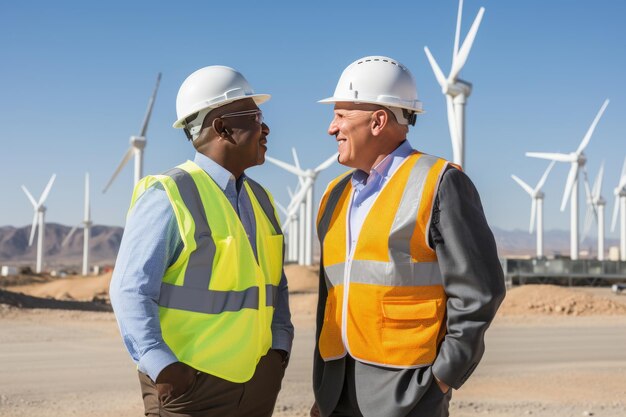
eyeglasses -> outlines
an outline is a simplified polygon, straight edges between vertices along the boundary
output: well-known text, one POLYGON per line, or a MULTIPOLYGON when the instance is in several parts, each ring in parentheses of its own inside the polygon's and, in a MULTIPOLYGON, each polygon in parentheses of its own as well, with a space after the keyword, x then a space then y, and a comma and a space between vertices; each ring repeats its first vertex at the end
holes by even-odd
POLYGON ((259 109, 255 109, 251 110, 248 110, 230 113, 229 113, 219 116, 220 118, 237 117, 250 115, 254 115, 255 117, 255 122, 259 124, 262 124, 264 120, 262 111, 259 109))

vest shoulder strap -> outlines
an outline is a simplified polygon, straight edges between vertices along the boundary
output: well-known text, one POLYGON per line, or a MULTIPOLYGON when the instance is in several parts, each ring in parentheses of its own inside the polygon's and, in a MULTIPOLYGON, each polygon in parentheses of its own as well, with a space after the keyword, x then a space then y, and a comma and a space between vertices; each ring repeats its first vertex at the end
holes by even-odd
POLYGON ((343 192, 352 178, 353 172, 352 171, 338 180, 334 185, 331 183, 328 190, 325 195, 325 201, 323 201, 323 207, 320 207, 320 211, 318 219, 318 235, 321 243, 323 242, 330 223, 331 218, 343 192))
POLYGON ((276 234, 282 234, 280 223, 276 214, 275 207, 274 209, 273 199, 271 195, 265 188, 255 181, 248 177, 246 177, 246 181, 249 185, 255 197, 261 206, 266 215, 270 221, 273 227, 276 234))

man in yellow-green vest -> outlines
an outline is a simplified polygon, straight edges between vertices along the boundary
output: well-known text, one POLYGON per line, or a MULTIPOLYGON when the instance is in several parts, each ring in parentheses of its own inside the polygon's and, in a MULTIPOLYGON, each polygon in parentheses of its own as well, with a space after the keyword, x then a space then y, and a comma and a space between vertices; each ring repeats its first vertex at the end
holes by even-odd
POLYGON ((182 128, 196 150, 196 157, 160 175, 147 176, 136 185, 110 288, 111 300, 125 345, 137 365, 146 416, 192 417, 233 416, 271 416, 287 363, 293 339, 286 279, 283 270, 283 238, 271 195, 268 191, 245 175, 244 169, 264 163, 269 129, 258 106, 270 98, 268 94, 256 94, 241 73, 226 66, 209 66, 194 72, 181 84, 176 103, 178 119, 173 127, 182 128))
POLYGON ((321 248, 320 282, 313 378, 315 401, 310 416, 419 417, 446 417, 452 388, 458 389, 475 369, 484 351, 484 334, 504 296, 504 281, 493 237, 485 219, 477 191, 461 169, 440 158, 414 150, 406 139, 409 128, 422 111, 413 77, 405 66, 394 59, 382 56, 369 56, 355 61, 343 71, 333 96, 320 102, 334 104, 334 117, 327 132, 337 140, 340 163, 354 169, 331 182, 321 201, 317 224, 321 248))

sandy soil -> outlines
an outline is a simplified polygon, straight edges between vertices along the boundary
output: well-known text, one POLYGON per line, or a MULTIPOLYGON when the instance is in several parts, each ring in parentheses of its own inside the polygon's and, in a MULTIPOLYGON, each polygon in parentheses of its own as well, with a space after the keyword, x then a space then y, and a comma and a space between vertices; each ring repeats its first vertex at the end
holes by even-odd
MULTIPOLYGON (((589 416, 626 417, 626 295, 613 295, 607 288, 575 289, 546 286, 526 286, 511 290, 486 338, 487 350, 483 360, 469 381, 452 396, 451 415, 460 417, 489 416, 515 417, 540 416, 589 416)), ((142 405, 134 367, 124 348, 112 313, 36 307, 51 301, 48 297, 63 300, 72 306, 102 304, 111 276, 72 278, 5 288, 41 298, 29 298, 30 304, 21 308, 10 305, 6 292, 0 292, 0 416, 23 417, 37 415, 66 416, 71 415, 125 417, 142 415, 142 405)), ((317 276, 314 268, 287 266, 287 273, 290 281, 291 305, 296 334, 292 357, 274 415, 281 417, 306 416, 312 400, 310 385, 311 362, 314 340, 314 316, 317 298, 317 276)))

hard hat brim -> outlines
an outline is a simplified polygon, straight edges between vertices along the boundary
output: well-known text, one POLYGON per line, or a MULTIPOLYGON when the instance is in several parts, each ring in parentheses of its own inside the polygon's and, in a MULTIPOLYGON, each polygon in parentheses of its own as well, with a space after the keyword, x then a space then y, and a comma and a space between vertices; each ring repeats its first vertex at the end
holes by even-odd
POLYGON ((424 112, 420 104, 420 107, 405 106, 396 104, 388 103, 383 103, 379 101, 371 100, 357 100, 350 98, 333 97, 335 96, 316 101, 319 103, 324 104, 330 104, 338 102, 350 102, 358 104, 360 103, 367 104, 374 104, 386 107, 395 107, 410 110, 414 112, 419 114, 424 112))
POLYGON ((240 100, 249 98, 253 99, 256 105, 259 105, 267 101, 272 97, 268 94, 254 94, 236 97, 231 99, 223 101, 216 105, 204 107, 190 113, 180 118, 173 124, 173 128, 185 128, 185 119, 192 115, 208 108, 218 108, 224 105, 240 100))

